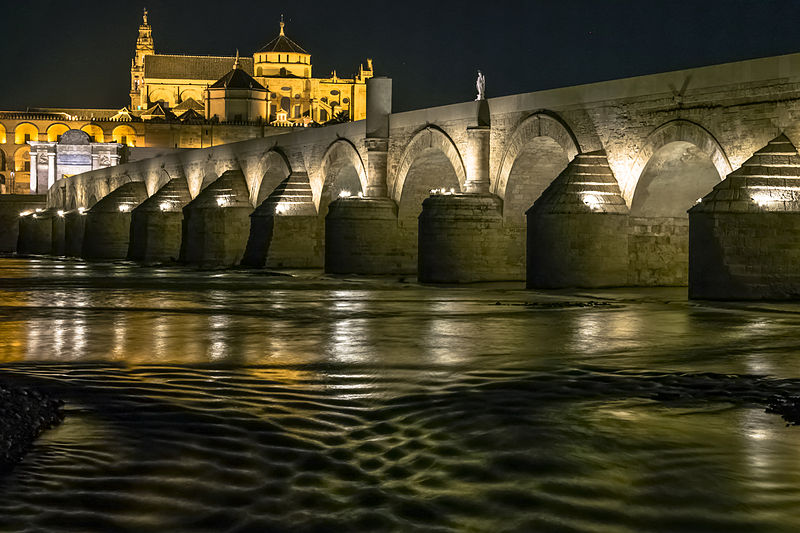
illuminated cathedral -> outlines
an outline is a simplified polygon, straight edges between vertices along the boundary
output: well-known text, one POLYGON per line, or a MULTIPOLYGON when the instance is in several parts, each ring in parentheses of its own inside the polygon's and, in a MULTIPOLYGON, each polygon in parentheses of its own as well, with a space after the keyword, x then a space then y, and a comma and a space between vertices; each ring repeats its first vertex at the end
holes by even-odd
POLYGON ((262 121, 274 125, 307 125, 313 122, 323 123, 336 117, 342 120, 359 120, 365 118, 366 80, 373 76, 372 59, 367 59, 353 78, 339 78, 334 70, 330 78, 312 78, 311 54, 285 34, 285 23, 281 19, 279 34, 250 57, 231 57, 157 54, 147 13, 145 9, 131 66, 130 111, 145 114, 173 113, 179 118, 185 113, 197 114, 201 118, 232 122, 262 121))

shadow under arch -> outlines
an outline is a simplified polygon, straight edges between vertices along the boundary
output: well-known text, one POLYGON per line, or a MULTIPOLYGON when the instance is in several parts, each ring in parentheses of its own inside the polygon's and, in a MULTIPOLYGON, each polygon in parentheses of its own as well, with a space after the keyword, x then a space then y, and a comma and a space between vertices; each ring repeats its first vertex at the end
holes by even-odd
POLYGON ((260 206, 280 184, 292 174, 292 166, 290 160, 282 149, 278 146, 274 146, 263 153, 261 157, 262 167, 258 181, 253 187, 257 186, 257 190, 253 194, 255 207, 260 206))
POLYGON ((400 160, 390 191, 390 197, 400 205, 405 184, 410 169, 419 155, 430 149, 439 149, 449 161, 458 180, 459 185, 462 190, 466 179, 466 171, 462 156, 451 137, 441 128, 432 124, 424 127, 416 132, 406 147, 400 160))
POLYGON ((721 180, 725 178, 732 170, 728 157, 720 144, 710 132, 699 124, 683 119, 676 119, 667 122, 653 130, 648 136, 643 147, 639 150, 627 176, 621 180, 620 187, 623 197, 630 207, 637 186, 648 163, 656 152, 668 144, 675 142, 686 142, 692 144, 708 156, 716 168, 721 180))
POLYGON ((348 138, 337 138, 327 148, 320 163, 319 176, 321 183, 320 194, 316 202, 317 211, 324 216, 328 204, 337 198, 341 191, 346 191, 352 194, 366 191, 367 185, 367 178, 366 169, 362 158, 356 147, 348 138))
POLYGON ((688 282, 689 221, 687 210, 726 176, 731 170, 729 161, 716 139, 704 127, 686 120, 678 119, 667 122, 655 129, 647 138, 643 148, 638 152, 631 171, 622 185, 623 195, 630 208, 628 245, 629 255, 629 284, 642 286, 685 286, 688 282))

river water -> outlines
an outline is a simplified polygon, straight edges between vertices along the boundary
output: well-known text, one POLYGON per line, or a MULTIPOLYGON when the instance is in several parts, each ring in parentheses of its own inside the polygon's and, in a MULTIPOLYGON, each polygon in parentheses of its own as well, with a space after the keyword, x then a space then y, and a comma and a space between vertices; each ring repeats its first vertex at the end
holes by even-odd
POLYGON ((19 467, 0 479, 0 531, 408 531, 767 532, 800 530, 800 430, 763 409, 772 394, 800 394, 800 304, 713 304, 687 301, 685 288, 534 292, 512 283, 433 288, 402 279, 341 279, 305 272, 275 275, 259 271, 214 271, 27 259, 0 258, 0 372, 3 378, 40 387, 67 401, 64 424, 46 433, 19 467))

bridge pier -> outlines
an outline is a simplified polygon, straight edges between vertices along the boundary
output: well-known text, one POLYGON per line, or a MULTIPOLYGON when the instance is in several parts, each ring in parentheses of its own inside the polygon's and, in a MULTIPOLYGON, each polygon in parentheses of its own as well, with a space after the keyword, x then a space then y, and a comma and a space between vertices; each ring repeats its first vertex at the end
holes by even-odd
POLYGON ((491 128, 489 122, 489 107, 485 99, 476 103, 477 126, 467 127, 468 146, 465 161, 466 179, 463 187, 464 193, 434 193, 423 201, 422 212, 419 217, 418 250, 418 279, 422 282, 445 283, 462 283, 507 280, 514 278, 507 260, 508 237, 505 230, 502 213, 503 201, 490 192, 489 168, 491 128))
POLYGON ((493 194, 434 194, 425 200, 419 220, 418 281, 430 283, 462 283, 504 280, 510 279, 502 263, 506 246, 502 214, 502 201, 493 194))
POLYGON ((410 271, 407 257, 408 253, 403 251, 400 246, 397 205, 392 199, 384 197, 350 197, 337 199, 329 205, 326 219, 325 242, 325 270, 330 273, 345 274, 382 275, 406 273, 410 271))
POLYGON ((250 215, 253 209, 249 202, 248 188, 242 170, 236 169, 225 172, 183 208, 183 225, 180 261, 203 267, 236 266, 240 263, 244 255, 248 239, 250 226, 250 215))
POLYGON ((53 217, 57 215, 54 209, 48 209, 19 217, 19 233, 17 249, 17 254, 30 255, 51 255, 53 248, 52 232, 53 222, 53 217))
POLYGON ((740 168, 730 174, 696 205, 689 210, 689 297, 696 299, 734 300, 767 299, 797 299, 800 294, 800 192, 792 183, 800 177, 800 157, 796 148, 785 135, 780 135, 746 161, 740 168))
POLYGON ((181 177, 172 179, 168 182, 152 196, 146 200, 132 211, 128 259, 148 264, 177 261, 180 255, 183 219, 183 208, 192 200, 186 179, 181 177))
POLYGON ((87 260, 115 260, 127 258, 130 239, 131 211, 147 198, 147 191, 144 182, 129 182, 111 192, 99 201, 86 212, 86 216, 82 249, 82 257, 87 260))
POLYGON ((83 208, 66 212, 64 216, 64 254, 68 257, 80 257, 82 252, 85 228, 86 212, 83 208))
POLYGON ((65 214, 63 210, 58 210, 52 219, 52 239, 51 254, 55 256, 65 256, 65 250, 66 246, 65 239, 65 214))
POLYGON ((36 209, 46 209, 46 197, 42 195, 14 194, 4 194, 0 196, 0 227, 4 228, 0 233, 0 253, 4 252, 8 253, 17 251, 17 247, 19 235, 19 223, 21 213, 28 211, 32 212, 36 209))
POLYGON ((389 119, 391 112, 392 82, 390 78, 379 77, 367 79, 367 115, 366 119, 367 181, 364 197, 339 198, 329 204, 325 222, 325 271, 330 273, 374 275, 406 273, 413 270, 403 252, 398 224, 398 208, 396 203, 388 197, 387 167, 389 144, 389 119))
POLYGON ((599 151, 583 154, 578 154, 541 195, 527 212, 527 263, 526 284, 527 288, 545 288, 625 286, 628 282, 628 209, 604 152, 599 151))
POLYGON ((313 196, 307 173, 295 173, 289 175, 250 215, 250 231, 242 264, 255 267, 282 268, 321 268, 323 263, 319 230, 319 221, 313 201, 313 196))

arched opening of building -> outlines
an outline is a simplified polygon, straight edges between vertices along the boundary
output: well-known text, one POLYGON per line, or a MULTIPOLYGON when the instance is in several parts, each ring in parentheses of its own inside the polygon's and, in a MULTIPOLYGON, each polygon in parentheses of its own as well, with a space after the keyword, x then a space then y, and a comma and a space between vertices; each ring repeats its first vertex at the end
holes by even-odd
POLYGON ((569 162, 569 156, 558 142, 550 137, 541 136, 532 139, 526 143, 514 161, 508 176, 503 199, 503 215, 509 238, 508 262, 523 280, 525 273, 525 264, 526 228, 525 213, 533 204, 556 177, 565 169, 569 162))
POLYGON ((80 129, 88 134, 90 138, 90 142, 95 142, 100 143, 104 142, 104 133, 102 129, 98 125, 94 124, 86 124, 80 129))
POLYGON ((6 131, 5 127, 1 124, 0 125, 0 144, 6 144, 6 131))
POLYGON ((68 126, 60 123, 56 123, 48 127, 47 132, 47 142, 56 142, 60 141, 62 135, 69 130, 68 126))
POLYGON ((452 191, 458 193, 461 189, 458 177, 452 163, 444 153, 438 148, 427 148, 418 154, 409 168, 404 181, 398 208, 398 223, 402 249, 412 250, 414 264, 416 263, 418 244, 419 215, 422 211, 422 202, 430 196, 432 190, 452 191))
POLYGON ((19 180, 19 173, 30 172, 30 146, 25 146, 18 149, 15 153, 14 159, 15 161, 14 168, 18 175, 18 182, 23 180, 19 180))
POLYGON ((38 141, 39 134, 38 129, 35 125, 28 123, 20 123, 15 129, 15 144, 20 145, 25 144, 30 141, 38 141))
POLYGON ((136 132, 130 125, 119 125, 112 132, 112 136, 113 142, 119 143, 133 148, 136 144, 136 132))
POLYGON ((648 161, 637 183, 630 208, 629 271, 631 284, 648 286, 661 285, 686 285, 688 281, 688 218, 687 211, 700 198, 707 194, 722 178, 708 154, 690 142, 674 141, 659 148, 648 161))

